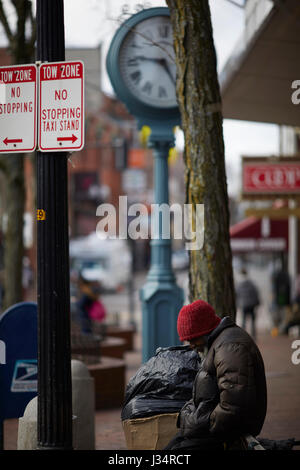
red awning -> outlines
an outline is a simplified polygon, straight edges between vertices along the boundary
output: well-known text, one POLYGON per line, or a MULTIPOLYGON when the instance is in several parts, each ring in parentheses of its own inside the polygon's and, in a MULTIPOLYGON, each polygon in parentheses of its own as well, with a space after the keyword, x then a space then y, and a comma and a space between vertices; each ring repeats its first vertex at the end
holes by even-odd
POLYGON ((267 218, 263 219, 259 219, 255 217, 249 217, 236 224, 230 228, 231 246, 233 254, 238 254, 252 252, 275 252, 288 251, 288 220, 274 220, 267 218))

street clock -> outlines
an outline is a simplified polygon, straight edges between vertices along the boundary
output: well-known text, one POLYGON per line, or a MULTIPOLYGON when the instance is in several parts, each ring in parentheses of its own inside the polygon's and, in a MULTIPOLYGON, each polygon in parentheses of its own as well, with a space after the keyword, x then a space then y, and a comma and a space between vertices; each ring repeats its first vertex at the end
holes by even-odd
POLYGON ((114 90, 119 99, 124 102, 130 112, 146 124, 146 120, 163 121, 171 121, 175 124, 179 124, 179 110, 176 98, 176 68, 172 29, 168 7, 146 9, 134 15, 124 22, 117 31, 112 41, 107 57, 107 70, 114 90))

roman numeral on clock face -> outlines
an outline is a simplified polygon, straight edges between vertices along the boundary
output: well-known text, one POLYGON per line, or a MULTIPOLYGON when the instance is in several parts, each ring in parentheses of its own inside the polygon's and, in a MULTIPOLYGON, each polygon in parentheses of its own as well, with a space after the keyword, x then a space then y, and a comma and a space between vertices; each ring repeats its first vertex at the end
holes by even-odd
POLYGON ((147 40, 154 40, 153 33, 154 32, 149 29, 147 29, 144 34, 144 38, 147 40))
POLYGON ((138 66, 138 60, 135 58, 129 58, 127 62, 127 64, 129 67, 133 67, 138 66))
POLYGON ((167 38, 169 35, 170 28, 169 25, 159 25, 158 27, 158 31, 161 38, 167 38))
POLYGON ((166 89, 162 86, 159 86, 158 91, 158 97, 160 98, 164 98, 168 96, 166 89))
POLYGON ((141 72, 140 71, 136 71, 130 75, 130 77, 135 84, 138 85, 140 83, 142 76, 141 72))
POLYGON ((153 85, 151 82, 147 81, 144 86, 143 86, 141 90, 149 95, 150 95, 152 91, 153 85))
POLYGON ((135 48, 140 48, 140 47, 137 43, 137 38, 135 33, 134 35, 131 42, 130 47, 135 48))

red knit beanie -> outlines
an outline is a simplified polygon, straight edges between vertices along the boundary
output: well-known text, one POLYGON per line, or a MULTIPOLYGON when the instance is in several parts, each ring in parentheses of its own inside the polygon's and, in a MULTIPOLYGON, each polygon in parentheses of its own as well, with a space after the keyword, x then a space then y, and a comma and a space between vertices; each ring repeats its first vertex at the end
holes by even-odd
POLYGON ((214 308, 206 302, 202 300, 198 300, 190 304, 183 306, 179 313, 177 321, 177 329, 179 337, 181 341, 190 340, 190 339, 199 337, 207 334, 217 327, 221 320, 215 313, 214 308))

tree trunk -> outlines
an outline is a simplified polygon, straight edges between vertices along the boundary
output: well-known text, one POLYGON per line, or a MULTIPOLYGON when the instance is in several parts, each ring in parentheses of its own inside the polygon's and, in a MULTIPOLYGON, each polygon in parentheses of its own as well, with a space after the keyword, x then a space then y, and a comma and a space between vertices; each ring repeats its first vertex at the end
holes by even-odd
POLYGON ((6 164, 7 168, 6 175, 6 195, 7 205, 6 209, 7 219, 7 228, 5 238, 4 265, 5 266, 4 279, 4 287, 5 291, 4 300, 4 309, 22 300, 22 271, 23 249, 23 219, 25 198, 25 194, 23 170, 24 166, 23 161, 24 155, 8 155, 6 164))
POLYGON ((185 138, 186 192, 186 204, 204 204, 205 231, 203 249, 190 251, 190 302, 200 298, 209 302, 220 316, 230 315, 234 320, 235 316, 235 301, 229 231, 229 211, 222 125, 221 100, 217 74, 216 59, 208 0, 166 0, 170 10, 173 30, 177 70, 177 96, 182 118, 182 126, 185 138))
MULTIPOLYGON (((4 309, 22 300, 22 282, 23 260, 24 249, 23 244, 23 228, 25 201, 24 168, 24 154, 11 154, 1 156, 0 169, 5 172, 6 184, 6 202, 7 228, 5 236, 4 269, 4 309)), ((14 7, 17 19, 15 32, 12 31, 8 21, 8 17, 3 6, 2 0, 0 0, 0 22, 4 30, 9 43, 9 47, 13 64, 25 64, 33 61, 36 32, 35 20, 32 11, 32 2, 28 0, 10 1, 14 7), (31 35, 27 38, 25 32, 29 21, 31 25, 31 35)))

